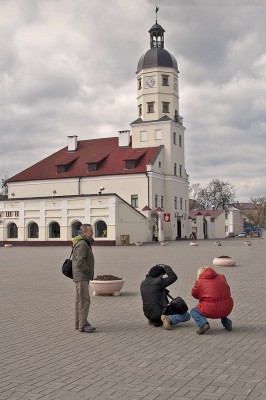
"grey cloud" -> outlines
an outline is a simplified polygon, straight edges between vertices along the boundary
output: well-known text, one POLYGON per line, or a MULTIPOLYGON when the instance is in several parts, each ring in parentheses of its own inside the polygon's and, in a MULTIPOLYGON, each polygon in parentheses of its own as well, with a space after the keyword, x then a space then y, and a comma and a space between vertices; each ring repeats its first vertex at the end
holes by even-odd
MULTIPOLYGON (((67 144, 66 136, 75 133, 81 139, 116 135, 118 129, 128 129, 129 123, 137 118, 137 110, 135 73, 138 60, 149 48, 149 29, 155 21, 155 1, 141 0, 137 2, 114 0, 103 5, 97 0, 55 1, 12 0, 0 2, 2 14, 6 17, 0 33, 4 50, 0 56, 0 87, 4 94, 1 109, 0 128, 1 136, 0 159, 0 179, 7 170, 12 175, 45 157, 67 144)), ((261 1, 246 2, 224 1, 217 6, 217 1, 160 0, 159 5, 158 21, 165 29, 165 47, 176 57, 180 71, 180 111, 186 127, 186 168, 192 182, 204 182, 214 178, 226 179, 237 186, 238 195, 247 200, 250 195, 265 195, 265 113, 266 67, 264 18, 266 7, 261 1)))

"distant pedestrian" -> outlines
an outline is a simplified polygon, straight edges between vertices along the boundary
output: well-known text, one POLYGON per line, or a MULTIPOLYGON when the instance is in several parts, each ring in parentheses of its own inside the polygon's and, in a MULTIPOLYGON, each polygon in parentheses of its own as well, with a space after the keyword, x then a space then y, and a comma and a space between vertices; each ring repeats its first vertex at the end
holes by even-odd
POLYGON ((155 228, 154 233, 154 241, 157 242, 158 242, 158 232, 155 228))
POLYGON ((82 332, 90 333, 96 330, 87 320, 89 312, 90 306, 89 281, 93 279, 94 275, 94 257, 91 246, 94 241, 93 237, 93 227, 89 224, 83 224, 80 228, 80 235, 79 235, 72 239, 73 245, 73 257, 72 261, 73 275, 73 280, 76 286, 75 313, 75 328, 82 332))
POLYGON ((211 328, 206 318, 216 319, 220 318, 222 324, 226 330, 231 331, 232 329, 232 322, 228 317, 233 308, 233 300, 231 296, 230 288, 224 276, 225 275, 217 274, 215 270, 209 267, 201 267, 197 273, 197 280, 192 290, 192 296, 200 301, 196 307, 190 310, 191 315, 195 321, 198 327, 197 334, 203 334, 211 328))

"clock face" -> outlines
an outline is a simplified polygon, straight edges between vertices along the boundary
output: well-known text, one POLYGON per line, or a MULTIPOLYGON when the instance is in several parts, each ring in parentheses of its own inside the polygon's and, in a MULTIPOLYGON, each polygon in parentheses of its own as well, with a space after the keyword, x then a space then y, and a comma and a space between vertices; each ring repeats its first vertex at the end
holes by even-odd
POLYGON ((147 77, 146 78, 146 86, 149 87, 155 87, 156 83, 156 81, 154 77, 153 76, 149 76, 147 77))

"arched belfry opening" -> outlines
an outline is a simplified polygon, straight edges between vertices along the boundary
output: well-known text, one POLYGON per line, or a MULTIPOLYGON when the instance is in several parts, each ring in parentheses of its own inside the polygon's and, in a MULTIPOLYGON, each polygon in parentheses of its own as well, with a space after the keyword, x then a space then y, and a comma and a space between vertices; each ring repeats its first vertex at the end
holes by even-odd
POLYGON ((149 30, 150 36, 150 47, 153 48, 164 48, 164 34, 165 30, 156 22, 156 24, 152 26, 153 27, 149 30))

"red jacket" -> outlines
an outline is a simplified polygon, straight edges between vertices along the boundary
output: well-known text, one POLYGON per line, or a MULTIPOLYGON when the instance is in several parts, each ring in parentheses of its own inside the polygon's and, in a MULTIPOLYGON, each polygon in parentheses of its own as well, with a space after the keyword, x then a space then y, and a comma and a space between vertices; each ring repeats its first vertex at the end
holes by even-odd
POLYGON ((233 306, 233 300, 230 292, 230 288, 224 276, 220 274, 217 274, 215 270, 211 268, 208 268, 204 270, 192 289, 192 296, 197 299, 199 299, 199 304, 196 306, 199 312, 206 317, 213 318, 213 319, 227 317, 231 313, 233 306))

